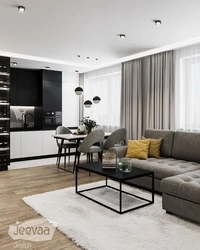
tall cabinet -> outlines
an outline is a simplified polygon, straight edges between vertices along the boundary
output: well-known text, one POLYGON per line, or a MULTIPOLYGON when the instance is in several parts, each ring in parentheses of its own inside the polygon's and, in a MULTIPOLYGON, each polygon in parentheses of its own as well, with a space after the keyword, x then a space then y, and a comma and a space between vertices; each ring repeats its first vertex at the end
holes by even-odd
POLYGON ((0 56, 0 171, 5 170, 7 170, 10 163, 10 58, 0 56))

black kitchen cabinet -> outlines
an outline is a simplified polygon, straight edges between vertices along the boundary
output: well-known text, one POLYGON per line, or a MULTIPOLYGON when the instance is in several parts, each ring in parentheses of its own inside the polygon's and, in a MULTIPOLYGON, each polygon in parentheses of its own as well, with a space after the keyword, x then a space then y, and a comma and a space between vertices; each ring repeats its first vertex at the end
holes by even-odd
POLYGON ((43 94, 43 102, 42 107, 43 105, 43 111, 62 111, 62 72, 58 71, 44 70, 41 71, 42 76, 43 94))
POLYGON ((51 81, 58 82, 62 82, 62 72, 58 71, 48 70, 43 70, 43 81, 51 81))
POLYGON ((0 171, 5 170, 7 170, 10 163, 10 58, 0 56, 0 171))
POLYGON ((42 103, 42 86, 40 81, 39 72, 38 70, 19 69, 11 68, 11 105, 16 106, 40 106, 42 103))

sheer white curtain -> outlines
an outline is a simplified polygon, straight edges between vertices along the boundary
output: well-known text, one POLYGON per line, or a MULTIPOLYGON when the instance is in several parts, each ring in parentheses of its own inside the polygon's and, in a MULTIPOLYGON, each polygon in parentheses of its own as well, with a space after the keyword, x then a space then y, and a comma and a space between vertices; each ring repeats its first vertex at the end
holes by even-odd
POLYGON ((84 101, 88 100, 92 101, 93 97, 98 96, 102 99, 99 104, 92 103, 91 108, 84 108, 84 116, 88 116, 92 119, 96 121, 98 125, 106 131, 111 132, 115 130, 120 127, 120 105, 121 83, 121 64, 120 64, 94 71, 85 73, 84 86, 84 101))
POLYGON ((200 44, 188 47, 180 49, 175 51, 175 71, 176 101, 175 105, 176 109, 176 118, 175 125, 176 129, 179 129, 193 131, 200 131, 200 44))

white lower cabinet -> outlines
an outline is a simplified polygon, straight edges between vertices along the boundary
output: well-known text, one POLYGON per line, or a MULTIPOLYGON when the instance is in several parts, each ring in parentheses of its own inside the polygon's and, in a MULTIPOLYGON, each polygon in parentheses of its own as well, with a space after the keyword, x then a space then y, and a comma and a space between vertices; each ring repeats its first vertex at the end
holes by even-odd
POLYGON ((48 155, 57 154, 58 149, 57 147, 56 140, 51 136, 55 134, 55 130, 51 130, 49 131, 39 131, 15 132, 11 132, 10 138, 10 142, 11 146, 10 145, 11 151, 11 159, 30 157, 48 155))
POLYGON ((42 155, 42 131, 31 131, 29 132, 21 132, 21 157, 27 157, 38 156, 42 155))
POLYGON ((57 154, 58 150, 58 149, 57 145, 56 140, 52 135, 53 135, 55 134, 55 130, 51 130, 49 131, 43 131, 43 155, 46 155, 57 154))
POLYGON ((21 132, 11 132, 10 135, 10 157, 11 159, 20 158, 21 156, 21 132))

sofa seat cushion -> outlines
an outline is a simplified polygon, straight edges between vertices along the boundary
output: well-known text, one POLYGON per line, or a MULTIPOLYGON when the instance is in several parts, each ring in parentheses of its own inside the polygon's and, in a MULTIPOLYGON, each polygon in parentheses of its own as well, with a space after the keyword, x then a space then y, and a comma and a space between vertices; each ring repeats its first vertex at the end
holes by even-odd
POLYGON ((152 171, 154 171, 154 174, 155 178, 162 180, 164 178, 191 171, 195 170, 200 169, 200 164, 195 162, 189 162, 182 160, 177 160, 173 158, 168 158, 162 157, 158 159, 156 158, 149 158, 146 160, 141 160, 134 158, 132 160, 132 164, 133 166, 152 171))
POLYGON ((161 191, 166 194, 177 197, 194 202, 200 204, 200 170, 190 172, 186 173, 164 179, 161 182, 161 191))

